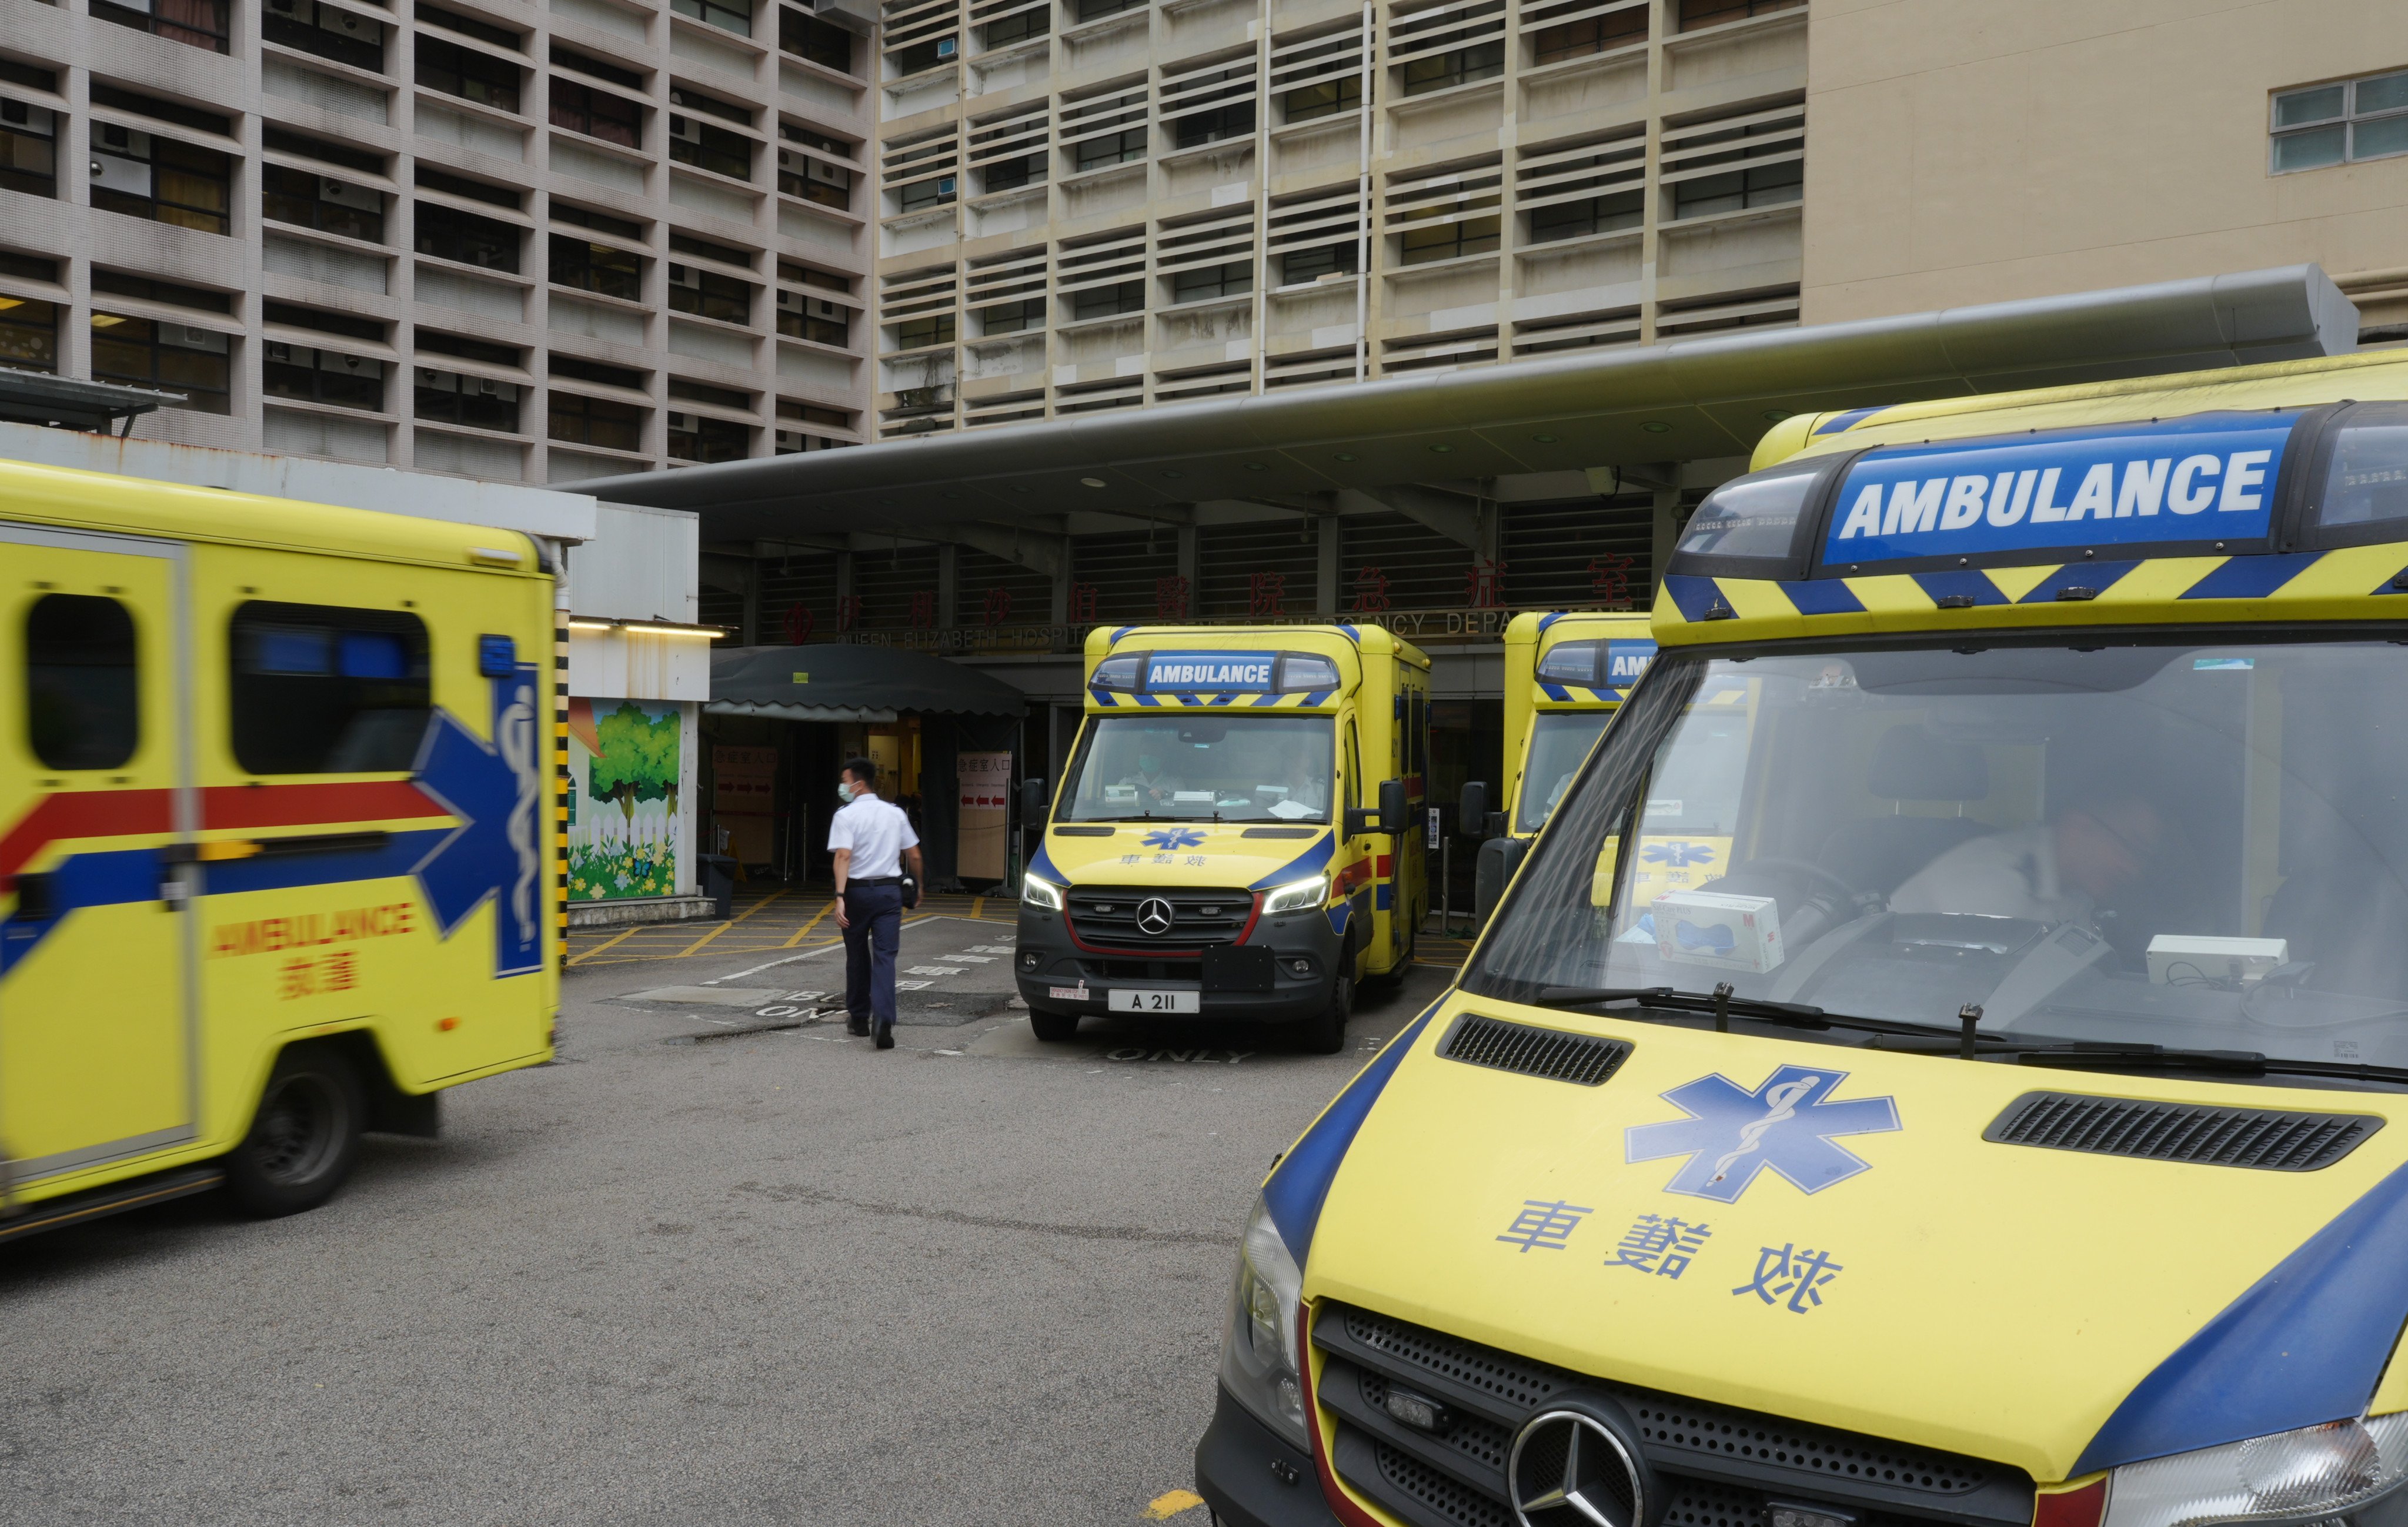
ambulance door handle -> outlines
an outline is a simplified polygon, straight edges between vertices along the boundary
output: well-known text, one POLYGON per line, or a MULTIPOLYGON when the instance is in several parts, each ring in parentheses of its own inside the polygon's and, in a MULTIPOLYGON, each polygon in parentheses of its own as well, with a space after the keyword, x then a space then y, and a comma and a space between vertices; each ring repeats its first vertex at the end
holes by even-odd
POLYGON ((13 878, 13 889, 16 899, 15 920, 25 922, 49 921, 57 915, 54 877, 49 873, 24 873, 13 878))

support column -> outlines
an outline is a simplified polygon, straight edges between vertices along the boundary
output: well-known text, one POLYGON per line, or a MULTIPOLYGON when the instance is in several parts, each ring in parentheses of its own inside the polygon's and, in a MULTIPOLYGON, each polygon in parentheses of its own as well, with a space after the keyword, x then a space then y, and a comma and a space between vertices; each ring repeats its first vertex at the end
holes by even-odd
POLYGON ((1186 592, 1185 619, 1193 621, 1200 616, 1199 561, 1199 529, 1191 522, 1177 527, 1175 533, 1177 578, 1182 579, 1186 592))
POLYGON ((951 629, 958 625, 958 547, 951 543, 940 543, 938 548, 937 628, 951 629))
POLYGON ((1333 512, 1319 516, 1319 538, 1315 596, 1315 614, 1325 621, 1334 618, 1340 607, 1341 541, 1340 517, 1333 512))

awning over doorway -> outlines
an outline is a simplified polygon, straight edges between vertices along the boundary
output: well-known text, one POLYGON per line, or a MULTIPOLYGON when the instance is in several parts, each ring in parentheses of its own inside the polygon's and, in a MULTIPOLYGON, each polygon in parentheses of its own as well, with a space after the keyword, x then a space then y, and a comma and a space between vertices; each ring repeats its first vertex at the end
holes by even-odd
POLYGON ((922 652, 869 644, 823 643, 725 649, 712 652, 711 697, 705 708, 709 713, 809 721, 890 722, 906 714, 1021 717, 1026 710, 1026 697, 1016 688, 978 669, 922 652))

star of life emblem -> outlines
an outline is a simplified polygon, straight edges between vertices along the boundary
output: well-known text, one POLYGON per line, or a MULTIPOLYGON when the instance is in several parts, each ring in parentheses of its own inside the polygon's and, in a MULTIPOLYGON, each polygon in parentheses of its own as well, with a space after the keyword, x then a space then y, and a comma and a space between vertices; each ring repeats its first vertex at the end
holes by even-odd
POLYGON ((1688 1158, 1665 1187, 1667 1192, 1732 1204, 1768 1168, 1810 1195, 1869 1168, 1870 1163, 1833 1140, 1833 1136, 1898 1131, 1901 1127, 1894 1097, 1828 1100, 1848 1073, 1785 1063, 1752 1092, 1716 1073, 1659 1094, 1690 1117, 1626 1128, 1626 1160, 1629 1164, 1680 1156, 1688 1158))

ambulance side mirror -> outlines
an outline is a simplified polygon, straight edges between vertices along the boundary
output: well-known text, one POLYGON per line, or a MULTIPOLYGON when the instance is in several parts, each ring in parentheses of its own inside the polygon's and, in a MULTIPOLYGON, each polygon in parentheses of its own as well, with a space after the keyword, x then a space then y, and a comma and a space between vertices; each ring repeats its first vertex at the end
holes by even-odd
POLYGON ((1478 836, 1483 831, 1488 811, 1487 799, 1488 790, 1485 782, 1472 781, 1463 785, 1459 802, 1457 824, 1459 832, 1478 836))
POLYGON ((1040 827, 1044 825, 1048 806, 1045 781, 1040 776, 1024 778, 1020 787, 1020 811, 1024 827, 1040 827))

